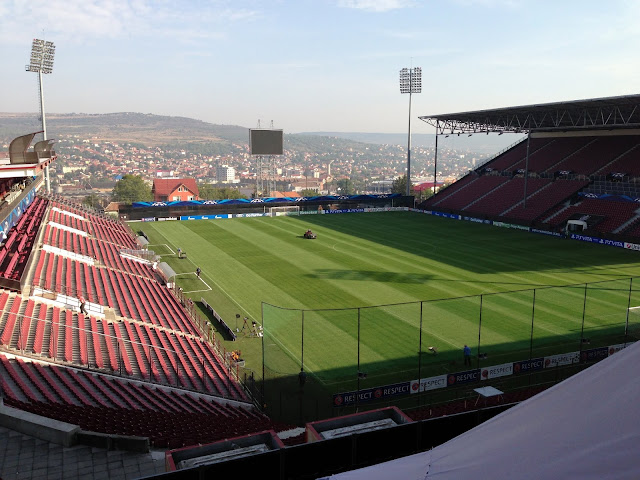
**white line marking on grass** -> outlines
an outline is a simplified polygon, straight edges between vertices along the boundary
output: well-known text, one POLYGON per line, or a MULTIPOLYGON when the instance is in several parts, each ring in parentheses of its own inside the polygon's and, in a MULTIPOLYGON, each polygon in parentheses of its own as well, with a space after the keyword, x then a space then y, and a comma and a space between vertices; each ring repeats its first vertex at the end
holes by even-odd
POLYGON ((194 293, 203 292, 207 292, 212 290, 210 287, 209 289, 197 290, 184 291, 183 293, 187 294, 194 293))
POLYGON ((197 278, 199 280, 208 288, 200 290, 195 290, 184 292, 185 293, 192 293, 203 292, 212 291, 212 289, 202 278, 197 276, 198 275, 194 272, 189 272, 191 273, 180 274, 183 275, 195 275, 197 278))
POLYGON ((158 246, 163 246, 167 248, 171 253, 170 254, 166 254, 160 255, 158 256, 175 255, 175 253, 171 247, 171 246, 165 243, 166 244, 159 244, 147 245, 147 248, 158 246))

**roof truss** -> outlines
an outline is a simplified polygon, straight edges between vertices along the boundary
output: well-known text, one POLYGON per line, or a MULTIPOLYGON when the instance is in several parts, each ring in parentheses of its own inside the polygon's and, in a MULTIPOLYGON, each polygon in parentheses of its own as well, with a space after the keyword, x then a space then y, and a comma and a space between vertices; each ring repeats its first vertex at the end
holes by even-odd
POLYGON ((628 128, 640 128, 640 94, 620 97, 615 97, 503 108, 450 114, 419 116, 420 119, 436 128, 436 134, 440 135, 484 133, 518 133, 586 130, 628 128))

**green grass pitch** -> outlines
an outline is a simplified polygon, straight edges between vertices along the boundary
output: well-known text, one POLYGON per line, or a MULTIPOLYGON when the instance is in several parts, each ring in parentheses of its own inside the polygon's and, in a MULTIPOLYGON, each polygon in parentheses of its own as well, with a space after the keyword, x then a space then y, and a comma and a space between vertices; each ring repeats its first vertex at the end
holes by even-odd
MULTIPOLYGON (((155 251, 177 271, 177 283, 195 300, 205 298, 234 329, 237 314, 244 316, 264 323, 265 362, 273 374, 295 375, 302 362, 312 377, 332 391, 349 388, 359 365, 375 385, 462 370, 462 346, 469 343, 475 353, 487 353, 487 365, 580 349, 580 338, 590 338, 592 347, 624 340, 627 306, 640 306, 640 278, 630 284, 629 278, 640 274, 640 253, 625 250, 407 212, 367 214, 317 215, 201 221, 139 223, 131 225, 134 230, 144 229, 155 251), (316 241, 301 238, 308 227, 318 234, 316 241), (177 247, 186 252, 187 258, 177 259, 177 247), (194 275, 195 267, 203 269, 200 280, 194 275), (428 350, 431 345, 439 352, 436 356, 428 350)), ((238 342, 228 344, 228 348, 241 348, 250 369, 262 374, 262 346, 259 338, 241 335, 238 342)), ((637 332, 638 316, 632 314, 630 322, 637 332)))

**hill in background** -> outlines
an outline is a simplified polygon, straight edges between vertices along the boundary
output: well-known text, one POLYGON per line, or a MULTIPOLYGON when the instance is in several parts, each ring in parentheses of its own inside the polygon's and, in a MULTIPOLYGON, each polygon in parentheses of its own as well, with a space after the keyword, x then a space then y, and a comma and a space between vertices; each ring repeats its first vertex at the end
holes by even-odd
MULTIPOLYGON (((441 137, 439 140, 439 146, 454 148, 454 145, 459 148, 476 152, 487 153, 495 153, 514 143, 520 139, 522 135, 495 135, 478 134, 470 136, 467 135, 459 136, 441 137)), ((407 133, 374 133, 352 132, 306 132, 302 135, 309 135, 341 138, 369 144, 390 145, 396 145, 407 146, 407 133)), ((412 133, 412 146, 419 147, 435 147, 435 134, 412 133)))
MULTIPOLYGON (((70 135, 76 135, 83 139, 96 139, 118 143, 142 144, 148 147, 158 146, 163 147, 182 148, 187 151, 212 155, 232 153, 238 149, 234 145, 247 145, 249 140, 249 128, 235 125, 218 125, 190 118, 126 112, 105 114, 47 114, 47 132, 49 138, 59 138, 70 135)), ((365 151, 367 147, 364 142, 347 138, 327 138, 327 136, 310 134, 285 134, 285 148, 291 150, 323 152, 352 149, 356 151, 365 151)), ((19 135, 41 130, 38 113, 0 113, 0 139, 7 142, 19 135)))

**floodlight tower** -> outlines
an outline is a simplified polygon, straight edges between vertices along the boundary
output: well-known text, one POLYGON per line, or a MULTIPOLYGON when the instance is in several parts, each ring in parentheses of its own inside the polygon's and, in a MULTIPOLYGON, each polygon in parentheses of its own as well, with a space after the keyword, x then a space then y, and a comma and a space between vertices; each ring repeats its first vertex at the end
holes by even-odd
MULTIPOLYGON (((26 71, 38 73, 39 87, 40 109, 42 124, 43 136, 43 140, 47 140, 46 124, 44 104, 44 96, 42 74, 52 74, 55 51, 55 45, 50 41, 46 41, 39 39, 34 39, 32 43, 32 47, 30 60, 30 64, 25 67, 26 71)), ((50 193, 49 168, 48 164, 45 169, 46 191, 50 193)))
POLYGON ((407 173, 406 178, 407 182, 406 189, 406 196, 410 196, 411 186, 411 177, 410 172, 411 164, 410 160, 411 148, 411 102, 413 93, 421 93, 421 67, 414 67, 410 68, 404 68, 400 70, 400 88, 401 94, 409 93, 409 108, 408 131, 407 167, 407 173))

